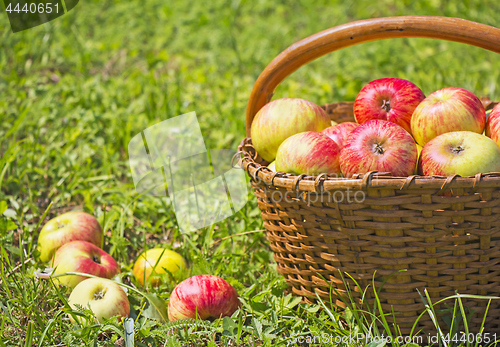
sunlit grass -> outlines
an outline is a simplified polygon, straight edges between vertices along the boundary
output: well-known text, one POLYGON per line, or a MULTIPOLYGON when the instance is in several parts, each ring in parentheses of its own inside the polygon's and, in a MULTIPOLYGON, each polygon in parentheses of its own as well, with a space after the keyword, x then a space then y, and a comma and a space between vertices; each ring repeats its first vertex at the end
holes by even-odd
MULTIPOLYGON (((105 231, 105 248, 121 265, 122 273, 116 280, 147 295, 130 290, 135 346, 220 345, 287 345, 301 337, 321 336, 325 332, 334 336, 347 336, 357 331, 379 337, 395 327, 384 325, 383 314, 377 308, 347 300, 348 309, 342 313, 326 302, 311 306, 288 294, 284 280, 277 272, 254 197, 237 215, 212 227, 184 235, 179 232, 169 200, 137 195, 127 161, 128 141, 140 131, 167 118, 193 111, 197 113, 207 148, 235 148, 245 135, 245 108, 254 82, 266 65, 285 48, 300 39, 330 27, 358 19, 397 15, 451 15, 499 27, 499 1, 334 1, 249 1, 171 2, 148 0, 141 2, 83 1, 67 15, 39 27, 12 35, 5 16, 0 16, 0 213, 0 346, 125 345, 125 325, 114 318, 105 324, 72 325, 68 320, 67 290, 54 286, 50 280, 36 278, 35 273, 48 265, 37 262, 36 242, 44 213, 52 202, 46 219, 75 208, 96 215, 105 231), (143 249, 162 245, 182 253, 191 267, 182 277, 209 272, 227 279, 241 294, 242 308, 233 317, 213 322, 166 324, 159 319, 153 304, 167 300, 175 284, 169 280, 157 288, 143 288, 130 275, 134 259, 143 249)), ((320 104, 354 99, 363 84, 380 77, 405 77, 420 86, 426 94, 446 86, 455 85, 494 99, 500 99, 500 60, 497 54, 465 45, 425 39, 400 39, 367 43, 327 55, 298 70, 277 89, 275 97, 301 97, 320 104)), ((461 318, 460 296, 447 300, 461 318)), ((451 328, 440 325, 444 335, 451 328)), ((421 297, 432 307, 424 292, 421 297)), ((86 311, 72 314, 91 315, 86 311)))

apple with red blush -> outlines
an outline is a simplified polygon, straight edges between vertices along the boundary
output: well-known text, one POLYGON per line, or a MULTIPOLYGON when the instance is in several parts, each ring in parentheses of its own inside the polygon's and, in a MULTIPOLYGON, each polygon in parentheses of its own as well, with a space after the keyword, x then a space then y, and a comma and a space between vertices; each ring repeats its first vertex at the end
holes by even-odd
POLYGON ((276 155, 275 166, 276 171, 296 174, 317 175, 324 173, 335 175, 340 174, 340 166, 339 161, 341 149, 337 143, 324 134, 316 132, 303 132, 292 136, 286 139, 279 147, 276 155))
POLYGON ((456 131, 442 134, 434 138, 425 145, 422 150, 419 162, 419 173, 426 176, 436 175, 441 176, 459 175, 463 177, 473 176, 479 173, 500 172, 500 148, 493 140, 486 136, 474 132, 466 131, 456 131))
POLYGON ((500 146, 500 104, 497 104, 491 111, 489 114, 486 125, 485 131, 485 135, 489 137, 496 143, 500 146))
MULTIPOLYGON (((120 269, 117 263, 108 253, 91 243, 84 241, 73 241, 65 244, 57 250, 51 263, 52 268, 55 268, 52 276, 63 274, 69 272, 76 272, 88 274, 95 276, 109 279, 119 273, 120 269)), ((71 287, 74 287, 81 282, 89 278, 84 276, 76 275, 62 275, 54 278, 54 282, 71 287)))
POLYGON ((198 275, 189 278, 178 284, 173 290, 169 300, 168 309, 169 320, 172 321, 189 318, 199 318, 203 320, 210 319, 216 319, 227 316, 231 316, 240 306, 239 296, 236 290, 226 281, 218 276, 210 275, 198 275))
POLYGON ((370 82, 363 87, 358 94, 354 103, 354 115, 357 123, 362 124, 371 120, 385 120, 396 124, 404 128, 407 132, 411 133, 411 121, 412 115, 416 107, 424 100, 425 96, 421 89, 411 82, 400 78, 382 78, 370 82))
POLYGON ((465 89, 456 87, 447 87, 434 92, 429 95, 418 105, 413 114, 411 120, 411 132, 416 142, 422 146, 424 146, 430 141, 441 134, 458 131, 468 131, 482 134, 485 128, 486 120, 486 115, 484 107, 479 98, 469 91, 465 89))
POLYGON ((418 156, 417 146, 411 136, 406 130, 394 123, 382 120, 370 120, 360 125, 350 133, 342 150, 340 156, 340 165, 342 173, 345 177, 350 177, 355 174, 360 174, 372 171, 389 172, 394 176, 403 177, 413 174, 417 162, 418 156))
POLYGON ((360 124, 353 122, 344 122, 327 128, 320 132, 325 135, 326 135, 336 143, 341 149, 344 145, 346 137, 360 124))

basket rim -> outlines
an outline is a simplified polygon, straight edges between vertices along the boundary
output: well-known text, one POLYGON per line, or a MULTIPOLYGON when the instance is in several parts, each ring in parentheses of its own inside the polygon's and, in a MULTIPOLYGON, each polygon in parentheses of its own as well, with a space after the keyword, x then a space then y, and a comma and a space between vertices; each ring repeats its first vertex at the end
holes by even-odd
POLYGON ((270 187, 320 193, 332 190, 347 189, 365 191, 370 188, 379 189, 395 189, 404 190, 427 189, 437 189, 439 194, 447 190, 455 188, 462 188, 475 190, 481 188, 500 188, 500 172, 479 173, 474 176, 462 177, 458 175, 444 176, 427 176, 413 175, 406 177, 396 177, 387 172, 372 171, 362 174, 356 174, 348 178, 323 173, 317 176, 312 176, 303 174, 299 175, 281 172, 274 172, 266 166, 267 162, 260 158, 253 146, 250 138, 245 137, 238 147, 238 151, 235 156, 241 155, 239 166, 246 171, 254 181, 261 182, 270 187))

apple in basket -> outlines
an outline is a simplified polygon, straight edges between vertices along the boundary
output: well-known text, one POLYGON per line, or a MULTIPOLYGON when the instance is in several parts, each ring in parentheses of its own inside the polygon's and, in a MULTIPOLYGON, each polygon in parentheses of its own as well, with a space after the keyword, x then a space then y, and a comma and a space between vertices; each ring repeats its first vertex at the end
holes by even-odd
POLYGON ((371 120, 360 125, 350 133, 341 152, 340 159, 340 165, 342 172, 345 177, 349 177, 355 174, 365 173, 375 170, 381 172, 390 172, 393 176, 402 177, 411 175, 414 171, 418 156, 417 146, 409 133, 397 124, 382 120, 371 120))
MULTIPOLYGON (((110 280, 101 278, 90 278, 78 284, 72 291, 68 300, 68 303, 73 310, 77 310, 79 307, 88 308, 93 312, 97 321, 101 323, 105 320, 115 316, 126 317, 130 314, 130 306, 127 295, 122 287, 116 283, 110 280)), ((77 320, 83 324, 85 319, 77 316, 77 320)), ((76 322, 70 314, 70 321, 74 323, 76 322)))
POLYGON ((354 103, 354 114, 356 121, 360 124, 364 123, 370 120, 378 119, 392 122, 402 127, 410 133, 410 124, 412 115, 415 109, 425 97, 421 89, 411 82, 403 79, 395 78, 383 78, 372 81, 363 87, 357 96, 354 103))
POLYGON ((411 132, 417 143, 423 146, 437 136, 448 132, 461 131, 469 131, 482 134, 485 127, 486 119, 486 115, 485 110, 480 100, 471 91, 456 87, 449 87, 433 92, 418 105, 413 114, 411 120, 411 132))
POLYGON ((466 131, 459 131, 441 134, 433 139, 424 146, 422 150, 419 162, 419 173, 428 176, 434 175, 447 176, 456 174, 464 177, 476 175, 477 173, 500 172, 500 147, 490 138, 474 132, 466 131))
POLYGON ((275 172, 276 170, 275 165, 275 161, 272 162, 267 166, 270 170, 275 172))
POLYGON ((353 122, 344 122, 324 129, 321 133, 328 136, 331 139, 337 143, 340 148, 344 147, 345 140, 350 133, 359 125, 353 122))
POLYGON ((170 297, 168 307, 168 315, 170 321, 187 318, 216 319, 226 316, 230 316, 239 308, 240 304, 236 290, 226 281, 218 276, 208 275, 198 275, 186 279, 175 287, 170 297))
POLYGON ((84 212, 76 212, 65 213, 52 219, 45 224, 40 233, 38 240, 38 249, 40 253, 40 261, 47 262, 51 259, 56 250, 64 244, 68 242, 79 240, 90 242, 100 247, 102 240, 102 230, 100 225, 96 218, 89 214, 84 212))
POLYGON ((417 147, 418 157, 414 172, 414 175, 418 175, 418 165, 421 154, 422 148, 423 147, 417 144, 417 147))
MULTIPOLYGON (((68 272, 79 272, 105 278, 111 278, 120 272, 119 264, 107 253, 93 244, 85 241, 72 241, 64 245, 56 251, 52 263, 52 267, 55 268, 53 275, 62 274, 68 272)), ((79 283, 89 278, 77 275, 65 275, 54 278, 55 282, 71 287, 75 287, 79 283)))
POLYGON ((331 122, 329 117, 323 109, 317 105, 309 101, 301 99, 284 98, 275 100, 267 104, 256 114, 251 126, 251 135, 253 145, 260 156, 265 160, 269 162, 274 161, 279 145, 289 137, 298 133, 309 131, 314 131, 318 132, 330 126, 331 122))
POLYGON ((490 113, 487 121, 485 131, 485 135, 489 137, 494 141, 500 146, 500 104, 497 104, 490 113))
POLYGON ((333 174, 335 175, 340 174, 340 169, 339 158, 341 149, 338 144, 322 133, 314 132, 303 132, 290 137, 283 142, 278 149, 275 162, 275 167, 276 171, 296 174, 305 174, 313 176, 323 173, 333 174))

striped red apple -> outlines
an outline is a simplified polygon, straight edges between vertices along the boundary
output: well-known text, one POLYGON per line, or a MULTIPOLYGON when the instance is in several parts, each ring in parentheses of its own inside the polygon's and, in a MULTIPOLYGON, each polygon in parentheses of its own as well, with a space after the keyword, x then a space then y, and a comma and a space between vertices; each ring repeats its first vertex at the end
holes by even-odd
POLYGON ((375 170, 381 172, 389 172, 394 176, 402 177, 411 175, 414 171, 417 162, 418 156, 417 146, 409 133, 401 127, 391 122, 380 120, 372 120, 364 123, 359 126, 350 133, 342 150, 340 156, 340 165, 342 173, 346 178, 356 174, 366 173, 375 170))
POLYGON ((443 89, 433 92, 418 105, 413 114, 411 120, 411 132, 417 143, 423 146, 437 136, 445 133, 457 131, 469 131, 482 134, 485 127, 486 119, 486 115, 485 110, 480 100, 471 92, 462 88, 454 87, 448 87, 443 89))
POLYGON ((487 121, 485 131, 485 135, 489 137, 494 141, 500 146, 500 104, 497 104, 490 113, 487 121))
POLYGON ((345 140, 350 133, 359 125, 353 122, 344 122, 324 129, 321 133, 328 136, 331 139, 341 148, 344 146, 345 140))
POLYGON ((383 78, 372 81, 364 86, 356 97, 354 104, 354 114, 356 121, 360 124, 376 119, 389 121, 399 125, 409 132, 411 131, 410 124, 412 115, 415 109, 425 97, 422 91, 416 85, 409 81, 397 78, 383 78))
POLYGON ((178 284, 173 290, 169 300, 168 309, 169 320, 173 321, 186 318, 215 319, 226 316, 230 316, 239 308, 240 304, 236 290, 226 281, 218 276, 208 275, 198 275, 189 278, 178 284))
POLYGON ((297 174, 317 175, 322 173, 335 174, 340 174, 340 167, 339 160, 341 148, 334 141, 324 134, 316 132, 303 132, 292 136, 285 140, 279 147, 276 155, 275 166, 276 171, 297 174))
POLYGON ((259 155, 268 162, 274 161, 279 145, 289 137, 298 133, 309 131, 314 131, 318 132, 330 126, 331 122, 329 117, 321 107, 309 101, 301 99, 284 98, 275 100, 267 104, 258 112, 253 120, 251 127, 251 132, 252 142, 259 155))

